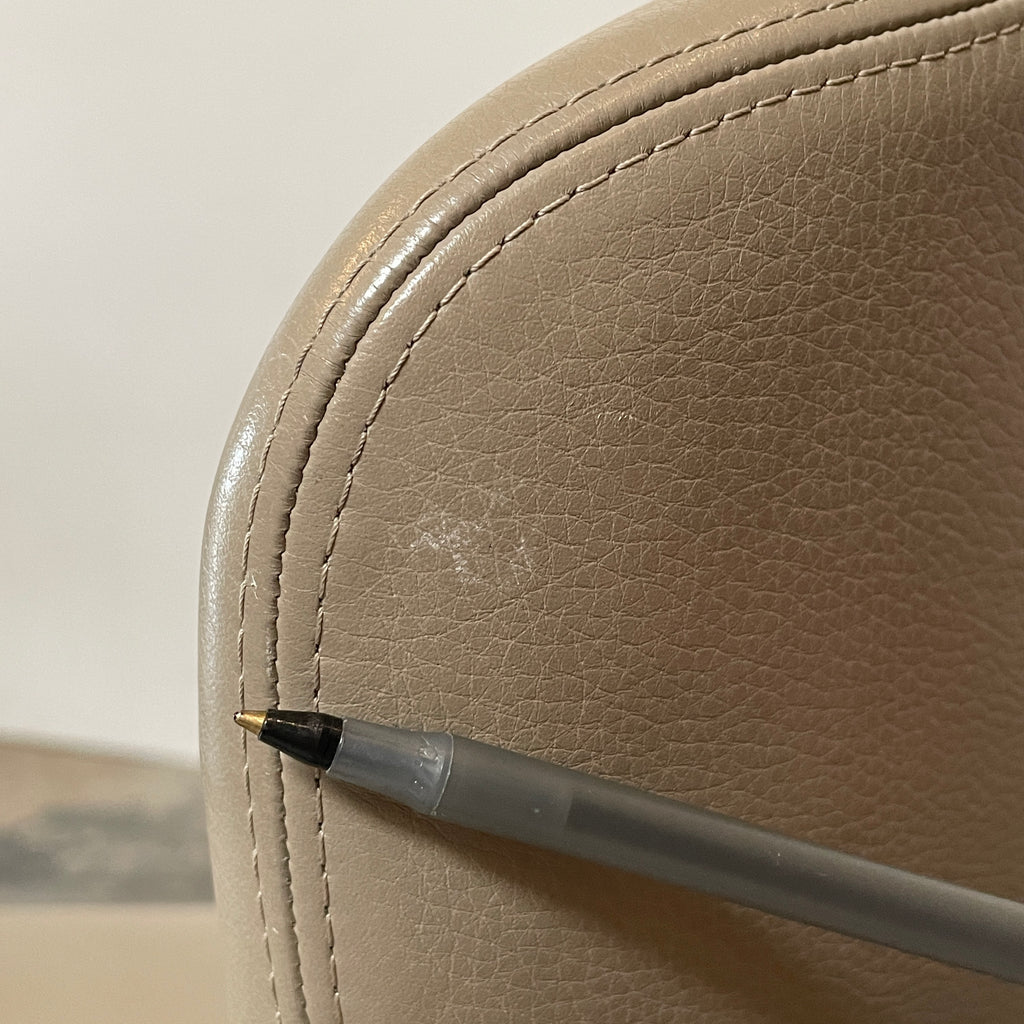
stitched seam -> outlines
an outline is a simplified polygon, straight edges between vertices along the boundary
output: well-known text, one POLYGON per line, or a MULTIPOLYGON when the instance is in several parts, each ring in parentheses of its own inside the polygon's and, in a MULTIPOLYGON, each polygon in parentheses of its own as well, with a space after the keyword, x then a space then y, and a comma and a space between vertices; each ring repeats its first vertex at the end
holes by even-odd
MULTIPOLYGON (((490 263, 515 239, 521 237, 543 218, 566 205, 574 198, 601 186, 622 171, 641 165, 656 155, 676 148, 688 140, 713 131, 724 125, 744 118, 759 110, 780 105, 794 98, 809 96, 893 71, 935 62, 1018 33, 1024 23, 1019 21, 940 50, 876 65, 807 86, 797 86, 736 109, 661 142, 618 163, 606 172, 578 185, 544 206, 503 236, 501 240, 469 266, 436 304, 406 344, 396 363, 385 379, 375 403, 366 419, 351 459, 333 520, 319 578, 314 657, 314 703, 319 707, 324 608, 331 562, 339 533, 341 518, 350 497, 355 473, 364 455, 370 432, 384 405, 388 395, 408 361, 414 348, 425 336, 443 308, 453 301, 473 275, 490 263)), ((326 880, 326 857, 322 868, 326 880)))
MULTIPOLYGON (((251 860, 257 887, 256 893, 263 939, 263 945, 268 967, 268 979, 274 1006, 276 1024, 281 1024, 282 1018, 273 962, 269 941, 269 930, 263 897, 258 855, 248 758, 247 743, 243 736, 243 779, 248 805, 247 824, 252 847, 252 855, 251 860)), ((245 705, 240 699, 240 707, 245 705)))
MULTIPOLYGON (((356 278, 401 226, 442 188, 522 131, 602 90, 638 73, 680 56, 751 33, 817 14, 859 4, 865 0, 833 0, 828 3, 725 32, 719 36, 688 45, 629 68, 533 117, 493 141, 420 196, 400 219, 392 225, 350 273, 322 314, 312 337, 300 352, 290 381, 279 399, 270 431, 261 453, 256 480, 249 502, 242 558, 242 579, 239 596, 238 660, 239 664, 239 706, 244 708, 244 605, 248 582, 249 554, 258 498, 261 491, 270 452, 288 400, 298 380, 306 358, 323 331, 328 320, 356 278)), ((275 1008, 275 1023, 282 1020, 270 948, 268 923, 263 898, 257 851, 247 740, 243 737, 243 778, 248 810, 248 825, 253 847, 253 866, 257 887, 257 897, 269 970, 269 980, 275 1008)), ((333 925, 329 911, 330 904, 323 825, 323 803, 319 777, 316 782, 317 819, 331 968, 334 987, 334 1000, 340 1022, 341 1011, 333 925)), ((322 634, 322 597, 318 595, 317 637, 322 634)), ((318 655, 314 701, 319 707, 319 659, 318 655)), ((333 529, 332 548, 338 532, 333 529)))
MULTIPOLYGON (((531 119, 514 131, 503 136, 485 149, 480 151, 469 161, 460 166, 449 176, 422 195, 402 218, 394 224, 360 263, 353 269, 336 296, 327 307, 319 320, 315 333, 299 355, 291 381, 281 396, 272 426, 260 458, 258 477, 251 496, 246 531, 243 546, 243 570, 239 601, 240 609, 244 608, 245 582, 248 572, 248 554, 254 521, 256 505, 264 477, 270 449, 280 423, 286 403, 300 375, 304 360, 322 333, 328 319, 356 277, 373 257, 401 225, 428 199, 442 187, 520 131, 561 110, 606 86, 622 80, 630 75, 685 53, 756 30, 862 2, 864 0, 838 0, 822 7, 809 9, 775 19, 764 21, 751 26, 734 30, 718 37, 693 44, 640 65, 619 74, 601 84, 576 95, 566 102, 531 119)), ((966 6, 920 22, 892 26, 892 30, 911 27, 963 13, 978 8, 986 7, 999 0, 978 3, 976 0, 966 6)), ((240 614, 240 622, 238 642, 240 668, 239 691, 243 692, 242 652, 244 643, 244 616, 240 614)), ((333 924, 328 920, 327 925, 331 954, 332 973, 337 979, 337 967, 334 956, 333 924)), ((244 774, 251 818, 252 810, 251 790, 249 786, 248 765, 247 759, 248 748, 246 745, 244 774)), ((789 60, 812 53, 835 48, 834 46, 804 53, 798 53, 763 67, 777 66, 789 60)), ((322 846, 322 797, 318 789, 317 794, 319 826, 318 831, 322 846)), ((266 940, 266 917, 262 903, 262 887, 257 884, 257 894, 264 926, 264 936, 266 940)), ((747 73, 741 72, 709 85, 722 84, 747 73)), ((333 384, 334 395, 344 373, 343 366, 333 384)), ((319 702, 319 663, 314 698, 319 702)), ((367 324, 360 338, 356 339, 352 354, 371 325, 367 324)), ((322 872, 325 889, 328 885, 326 871, 326 865, 324 861, 322 872)), ((337 535, 337 531, 333 529, 330 543, 332 551, 337 535)), ((322 611, 318 616, 318 628, 322 635, 322 611)), ((539 212, 544 214, 558 207, 554 205, 539 212)), ((693 135, 708 129, 709 125, 693 131, 693 135)), ((840 42, 836 46, 860 40, 854 39, 840 42)), ((294 931, 295 921, 294 914, 291 914, 291 922, 294 931)), ((254 864, 258 883, 259 879, 258 865, 254 864)), ((340 1005, 337 990, 335 990, 335 1002, 340 1005)), ((304 1008, 305 1004, 304 993, 299 994, 304 1008)), ((734 112, 730 117, 740 116, 739 112, 734 112)), ((694 91, 699 92, 710 86, 706 86, 694 91)), ((287 883, 290 890, 291 882, 290 876, 287 883)), ((536 168, 528 168, 525 174, 536 168)), ((374 410, 374 419, 379 410, 374 410)), ((324 911, 329 914, 329 905, 324 911)), ((274 579, 279 580, 280 572, 274 579)), ((317 598, 322 602, 322 594, 317 598)), ((240 699, 240 704, 244 704, 244 699, 240 699)), ((280 765, 277 772, 280 778, 280 765)), ((255 845, 255 836, 253 832, 253 840, 255 845)), ((269 940, 267 946, 269 957, 269 940)), ((273 973, 271 964, 271 981, 273 973)), ((838 82, 830 84, 845 84, 838 82)), ((280 1016, 279 1009, 276 1016, 280 1016)))
POLYGON ((833 0, 829 3, 731 30, 720 35, 681 47, 624 70, 597 84, 575 94, 567 100, 532 117, 492 141, 417 198, 405 213, 392 224, 350 273, 319 319, 313 336, 300 352, 292 376, 279 401, 267 440, 262 451, 257 476, 249 506, 243 556, 243 581, 247 576, 249 544, 254 522, 255 508, 265 474, 270 449, 281 421, 286 403, 298 380, 306 357, 322 333, 331 315, 355 279, 401 226, 441 189, 523 131, 601 91, 630 77, 667 61, 740 36, 819 14, 863 3, 867 0, 833 0))
MULTIPOLYGON (((264 900, 259 862, 257 834, 255 828, 250 771, 248 756, 248 734, 242 734, 243 757, 243 782, 248 805, 247 826, 252 846, 252 854, 251 861, 256 883, 256 894, 263 940, 263 945, 268 967, 268 980, 274 1007, 274 1016, 275 1024, 282 1024, 282 1016, 274 966, 269 939, 269 927, 264 900)), ((239 676, 239 707, 245 708, 243 676, 239 676)), ((299 999, 304 1012, 306 1008, 304 991, 299 991, 299 999)), ((242 646, 242 632, 240 628, 238 640, 240 657, 242 646)), ((281 779, 282 769, 280 759, 278 759, 277 775, 281 779)), ((286 868, 289 878, 289 889, 291 884, 290 869, 286 868)), ((291 921, 294 928, 294 913, 291 921)), ((309 1013, 303 1013, 307 1020, 309 1013)))
POLYGON ((691 138, 706 134, 726 124, 750 115, 758 110, 779 105, 793 98, 808 96, 888 72, 934 62, 1020 32, 1024 22, 1016 22, 941 50, 876 65, 823 81, 814 85, 791 88, 721 115, 621 161, 605 172, 572 188, 544 206, 504 235, 502 239, 467 268, 436 304, 404 347, 398 360, 387 376, 364 424, 350 462, 329 535, 318 587, 318 602, 315 626, 317 644, 313 653, 317 685, 314 691, 314 701, 319 702, 319 661, 324 619, 324 602, 330 559, 338 537, 340 516, 347 504, 356 470, 364 454, 370 430, 377 419, 391 389, 407 362, 413 349, 429 330, 443 308, 451 303, 472 276, 492 261, 511 241, 522 236, 540 220, 556 210, 565 206, 575 197, 603 185, 621 171, 640 165, 656 155, 677 147, 691 138))
MULTIPOLYGON (((262 933, 263 945, 268 967, 268 978, 274 1009, 274 1024, 282 1024, 283 1019, 269 938, 269 926, 264 899, 254 818, 254 811, 248 753, 248 733, 242 732, 243 760, 242 774, 247 806, 247 825, 252 847, 252 864, 256 885, 256 895, 262 933)), ((245 708, 244 641, 244 626, 245 598, 248 587, 248 561, 258 488, 255 488, 250 500, 248 526, 243 543, 243 572, 238 601, 239 628, 237 639, 237 654, 239 670, 238 685, 238 708, 245 708)), ((261 481, 270 449, 268 444, 262 455, 259 474, 261 481)), ((282 396, 278 406, 278 422, 287 396, 282 396)), ((282 765, 279 758, 277 764, 277 778, 282 779, 282 765)), ((306 1009, 304 989, 299 994, 302 1007, 306 1009)), ((286 867, 289 890, 291 886, 290 869, 286 867)), ((292 912, 291 921, 294 930, 295 920, 292 912)), ((333 936, 331 946, 333 954, 333 936)))
MULTIPOLYGON (((332 1001, 339 1024, 343 1021, 340 992, 340 986, 336 956, 334 924, 331 912, 331 903, 330 884, 327 869, 327 859, 324 820, 324 807, 322 791, 322 772, 317 770, 314 782, 316 806, 318 852, 321 870, 321 881, 324 910, 324 918, 327 934, 332 990, 332 1001)), ((314 703, 314 710, 320 711, 319 696, 314 703)))
MULTIPOLYGON (((926 25, 975 10, 979 10, 1002 2, 1002 0, 976 0, 956 10, 879 31, 863 36, 837 42, 830 45, 792 54, 775 61, 740 71, 726 77, 699 87, 688 93, 684 93, 670 99, 664 99, 626 118, 612 127, 619 127, 676 100, 697 95, 706 90, 717 86, 721 86, 752 73, 778 67, 800 58, 829 52, 836 49, 892 32, 926 25)), ((486 198, 481 205, 489 201, 511 186, 556 157, 572 151, 579 146, 599 138, 606 134, 610 128, 606 128, 546 158, 538 164, 525 169, 515 181, 508 182, 491 195, 486 198)), ((314 426, 314 434, 319 428, 325 414, 336 394, 349 360, 354 356, 360 344, 365 337, 380 311, 364 326, 360 335, 355 341, 352 351, 332 382, 332 393, 326 404, 323 412, 314 426)), ((304 359, 316 341, 330 314, 329 310, 321 319, 317 334, 305 347, 298 360, 293 379, 279 405, 279 410, 283 410, 284 402, 298 378, 304 359)), ((802 17, 829 9, 833 6, 846 6, 845 0, 838 0, 837 3, 825 8, 803 12, 802 17)), ((293 500, 285 513, 285 518, 289 520, 297 499, 297 489, 301 484, 301 469, 300 477, 293 500)), ((413 272, 417 268, 413 268, 392 289, 388 297, 390 299, 413 272)), ((744 31, 752 31, 757 25, 748 29, 740 30, 727 34, 721 38, 732 38, 744 31)), ((467 218, 463 218, 459 223, 450 227, 445 237, 449 237, 467 218)), ((254 491, 251 506, 254 511, 259 485, 259 480, 254 491)), ((358 272, 358 267, 349 278, 345 285, 346 289, 358 272)), ((694 44, 694 48, 717 41, 717 39, 700 44, 694 44)), ((779 24, 779 20, 761 23, 767 25, 779 24)), ((864 2, 864 0, 849 0, 849 3, 864 2)), ((314 693, 314 699, 318 699, 318 689, 314 693)), ((280 571, 274 579, 279 582, 280 571)), ((417 266, 423 263, 424 256, 418 262, 417 266)), ((441 240, 437 240, 433 248, 440 244, 441 240)), ((267 452, 272 438, 268 438, 267 452)), ((280 556, 282 558, 286 542, 280 556)), ((791 20, 787 17, 781 20, 791 20)))
MULTIPOLYGON (((930 23, 1002 2, 1002 0, 970 0, 964 7, 918 21, 893 26, 870 35, 842 40, 825 47, 790 54, 776 61, 738 71, 721 79, 696 88, 691 92, 663 99, 613 125, 608 126, 583 139, 578 140, 567 148, 547 156, 535 165, 524 168, 515 179, 505 182, 490 195, 484 198, 479 206, 465 214, 458 222, 447 229, 446 235, 432 243, 432 252, 443 241, 443 237, 448 237, 473 213, 478 211, 482 205, 494 198, 502 192, 557 157, 571 151, 578 146, 600 137, 615 127, 619 127, 670 102, 684 97, 697 95, 707 89, 725 84, 745 75, 775 67, 799 58, 829 51, 868 38, 874 38, 887 32, 910 28, 930 23)), ((415 207, 388 231, 388 235, 379 242, 368 255, 366 260, 360 263, 350 274, 337 297, 332 301, 321 317, 314 335, 301 352, 296 364, 292 379, 282 395, 260 462, 263 468, 254 487, 249 513, 254 516, 256 503, 261 486, 269 451, 275 436, 285 404, 300 376, 304 360, 322 333, 328 319, 347 289, 366 263, 401 223, 402 223, 415 211, 415 207)), ((355 339, 352 350, 338 371, 331 385, 332 394, 325 405, 329 405, 345 372, 348 362, 352 358, 382 309, 407 279, 427 259, 425 254, 418 259, 416 266, 409 269, 403 276, 401 281, 393 282, 387 296, 368 322, 362 326, 360 335, 355 339)), ((823 8, 809 10, 777 20, 770 20, 748 28, 736 30, 719 38, 729 39, 758 27, 764 27, 790 20, 794 17, 802 17, 855 3, 865 2, 865 0, 835 0, 835 2, 823 8)), ((284 513, 284 519, 289 520, 297 499, 297 489, 301 484, 302 468, 300 467, 296 490, 291 502, 284 513)), ((718 38, 699 44, 691 44, 692 50, 718 41, 718 38)), ((472 161, 462 166, 461 170, 473 165, 486 151, 482 151, 472 161)), ((314 437, 310 442, 310 448, 315 438, 316 431, 323 419, 322 414, 314 426, 314 437)), ((252 519, 247 525, 245 548, 252 529, 252 519)), ((441 186, 435 186, 430 192, 424 195, 418 203, 432 195, 441 186)), ((280 570, 274 577, 275 586, 280 580, 280 570)), ((286 548, 286 543, 282 546, 281 555, 286 548)), ((664 59, 678 54, 668 54, 664 59)), ((619 81, 623 75, 612 80, 619 81)), ((659 63, 659 58, 650 63, 659 63)), ((449 182, 450 178, 440 184, 449 182)), ((505 136, 502 141, 508 140, 505 136)), ((274 617, 276 622, 276 609, 274 617)))

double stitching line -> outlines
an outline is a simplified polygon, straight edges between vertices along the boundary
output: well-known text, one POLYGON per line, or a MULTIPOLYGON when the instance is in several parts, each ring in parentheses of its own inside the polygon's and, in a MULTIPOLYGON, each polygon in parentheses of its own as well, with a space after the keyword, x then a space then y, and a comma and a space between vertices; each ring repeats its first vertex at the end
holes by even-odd
MULTIPOLYGON (((437 192, 521 132, 601 91, 638 73, 680 56, 748 34, 817 14, 857 5, 866 0, 833 0, 826 3, 729 31, 716 37, 689 44, 622 71, 598 84, 575 94, 563 103, 550 107, 497 138, 421 195, 401 218, 397 219, 350 273, 320 317, 313 335, 299 354, 290 381, 280 397, 258 464, 257 479, 250 497, 243 543, 241 583, 239 587, 237 653, 239 670, 238 687, 238 707, 245 707, 244 641, 245 637, 245 600, 248 587, 250 548, 258 499, 261 492, 270 453, 286 407, 310 351, 322 334, 328 320, 356 278, 396 232, 437 192)), ((252 846, 252 863, 271 994, 275 1010, 275 1024, 280 1024, 282 1018, 269 939, 269 927, 264 903, 252 798, 247 734, 243 734, 243 783, 247 805, 247 826, 252 846)), ((319 775, 315 782, 318 845, 320 854, 334 1004, 340 1022, 341 1010, 334 934, 330 911, 330 897, 326 863, 323 804, 319 775)), ((322 634, 322 595, 318 595, 316 681, 313 706, 319 708, 319 639, 322 634)), ((337 535, 336 528, 332 530, 331 551, 337 535)))
MULTIPOLYGON (((621 161, 604 173, 580 184, 538 210, 508 233, 495 245, 469 266, 433 308, 404 347, 400 356, 385 380, 363 427, 349 465, 330 531, 318 583, 314 657, 314 703, 319 705, 324 608, 331 562, 336 548, 341 518, 349 500, 356 471, 364 455, 371 430, 413 350, 425 336, 444 308, 449 305, 464 288, 471 277, 490 263, 514 240, 521 237, 546 216, 566 206, 576 197, 600 187, 622 172, 642 164, 659 154, 675 149, 687 141, 716 130, 724 125, 752 115, 756 111, 778 106, 795 98, 811 96, 890 72, 936 62, 1021 32, 1023 22, 1017 22, 984 34, 941 50, 879 64, 807 86, 797 86, 727 112, 621 161)), ((320 829, 324 879, 327 877, 321 812, 320 829)))
POLYGON ((681 47, 624 70, 594 86, 578 92, 562 103, 548 108, 498 137, 452 171, 413 202, 405 214, 394 222, 349 274, 318 320, 314 335, 301 351, 293 370, 293 374, 278 403, 267 440, 261 453, 257 477, 249 504, 245 537, 243 544, 243 583, 240 589, 240 646, 244 636, 244 601, 248 564, 248 555, 257 502, 265 474, 270 449, 280 424, 287 401, 296 384, 309 351, 322 334, 328 320, 355 279, 404 223, 441 189, 523 131, 601 91, 641 72, 657 66, 669 60, 748 34, 815 15, 857 5, 867 0, 833 0, 828 3, 731 30, 720 35, 681 47))
MULTIPOLYGON (((569 202, 577 195, 597 187, 617 173, 700 134, 704 134, 763 107, 774 106, 796 96, 808 95, 888 71, 934 61, 1021 30, 1020 22, 937 53, 932 53, 869 68, 812 86, 792 89, 730 112, 618 164, 603 175, 582 184, 536 212, 479 259, 463 275, 435 307, 408 344, 388 377, 364 426, 352 460, 334 518, 320 578, 316 623, 314 704, 319 707, 321 645, 323 629, 323 609, 330 563, 336 545, 340 519, 348 500, 355 471, 363 455, 370 430, 411 351, 428 330, 442 308, 453 300, 469 278, 488 263, 510 242, 527 231, 538 220, 569 202)), ((271 447, 289 397, 300 374, 306 356, 323 332, 326 322, 359 273, 401 225, 437 191, 520 131, 608 86, 672 58, 761 29, 859 3, 865 0, 837 0, 828 4, 752 25, 679 49, 632 68, 574 96, 562 104, 543 112, 489 145, 416 200, 407 213, 392 226, 350 274, 321 317, 315 333, 299 355, 291 380, 278 402, 272 426, 260 458, 257 480, 250 499, 242 556, 243 570, 239 598, 239 704, 244 706, 244 612, 249 550, 258 500, 271 447)), ((281 1019, 261 884, 246 745, 244 752, 243 778, 248 802, 248 826, 253 847, 253 865, 276 1021, 281 1019)), ((335 1003, 340 1018, 340 1004, 323 831, 323 807, 318 778, 317 782, 318 830, 335 1003)))

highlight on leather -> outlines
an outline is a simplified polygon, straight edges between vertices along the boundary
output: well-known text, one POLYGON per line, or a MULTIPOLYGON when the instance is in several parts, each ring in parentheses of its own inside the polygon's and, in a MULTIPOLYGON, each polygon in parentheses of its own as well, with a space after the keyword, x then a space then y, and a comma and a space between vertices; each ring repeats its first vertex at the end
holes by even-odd
POLYGON ((1021 0, 742 0, 655 3, 562 51, 481 100, 397 170, 327 254, 270 344, 236 419, 213 491, 204 550, 201 643, 202 746, 217 894, 232 962, 233 1019, 249 1022, 504 1021, 1012 1021, 1024 1010, 1019 989, 985 978, 417 816, 333 784, 247 739, 230 719, 242 707, 288 707, 471 735, 870 858, 1020 900, 1024 895, 1021 763, 1024 553, 1024 198, 1021 0))

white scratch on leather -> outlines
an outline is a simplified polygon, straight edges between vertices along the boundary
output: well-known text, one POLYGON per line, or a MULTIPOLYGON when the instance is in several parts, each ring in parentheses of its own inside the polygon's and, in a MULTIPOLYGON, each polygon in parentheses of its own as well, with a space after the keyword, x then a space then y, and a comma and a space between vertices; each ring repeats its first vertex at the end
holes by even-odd
MULTIPOLYGON (((249 554, 258 499, 261 492, 270 453, 288 401, 300 376, 306 357, 322 334, 328 320, 356 278, 395 233, 434 195, 484 158, 525 130, 597 93, 638 73, 680 56, 751 33, 818 14, 856 5, 866 0, 834 0, 828 3, 728 31, 718 36, 686 45, 624 70, 594 86, 576 93, 564 102, 548 108, 495 139, 422 194, 384 233, 352 270, 322 313, 312 336, 298 356, 289 383, 279 399, 268 435, 261 452, 256 479, 249 502, 242 554, 242 581, 239 591, 239 628, 237 641, 239 668, 239 708, 245 707, 244 671, 245 601, 249 571, 249 554)), ((269 934, 260 881, 249 772, 247 741, 243 738, 244 749, 243 772, 260 916, 270 971, 269 975, 277 1022, 281 1019, 269 943, 269 934)), ((334 999, 341 1019, 333 929, 328 910, 325 906, 330 950, 330 965, 334 982, 334 999)), ((323 849, 323 807, 318 778, 316 786, 319 843, 323 849)), ((495 254, 487 253, 469 272, 474 272, 495 254)), ((325 854, 323 855, 323 875, 325 891, 328 887, 325 854)), ((319 665, 313 703, 319 702, 319 665)), ((317 631, 322 632, 322 612, 318 606, 317 631)))
MULTIPOLYGON (((281 396, 259 461, 257 479, 250 498, 242 553, 243 581, 239 588, 239 706, 245 705, 243 656, 245 632, 244 610, 249 551, 255 520, 255 513, 271 450, 287 403, 300 376, 305 359, 321 336, 330 316, 355 279, 392 236, 433 195, 521 131, 607 87, 668 60, 763 29, 866 2, 862 0, 835 0, 829 3, 753 24, 668 52, 639 65, 635 65, 537 115, 488 144, 419 197, 387 231, 352 270, 323 311, 313 335, 298 356, 290 381, 281 396)), ((610 172, 576 187, 573 191, 533 215, 472 265, 423 323, 390 374, 366 422, 349 470, 330 534, 324 566, 327 570, 337 539, 340 518, 348 499, 355 467, 361 459, 370 427, 378 416, 389 389, 408 359, 408 354, 436 318, 438 312, 459 293, 466 279, 493 259, 510 242, 569 199, 602 184, 613 174, 645 161, 656 152, 671 148, 692 136, 709 131, 727 122, 796 96, 811 94, 883 71, 935 60, 1019 30, 1019 23, 986 37, 979 37, 949 50, 887 65, 804 89, 791 91, 728 114, 672 140, 667 140, 649 153, 639 153, 620 163, 610 172)), ((275 983, 256 847, 247 745, 243 769, 257 891, 277 1022, 281 1019, 275 983)), ((323 609, 328 573, 322 570, 316 619, 316 636, 314 702, 318 704, 320 688, 320 650, 323 628, 323 609)), ((341 1015, 328 899, 325 907, 335 983, 335 1002, 341 1015)), ((326 856, 323 844, 322 799, 317 785, 319 831, 325 888, 327 884, 326 856)))
POLYGON ((243 549, 243 564, 246 568, 257 499, 261 490, 270 449, 281 421, 286 403, 299 377, 305 358, 322 333, 328 319, 355 279, 400 227, 440 190, 523 131, 595 94, 632 76, 675 58, 689 54, 712 45, 732 40, 744 35, 815 15, 861 4, 868 0, 833 0, 831 2, 733 29, 717 36, 686 45, 627 68, 593 86, 578 92, 563 102, 545 109, 490 142, 432 186, 413 202, 406 212, 395 221, 350 272, 321 315, 313 336, 300 352, 290 381, 279 400, 268 436, 261 454, 256 481, 250 500, 243 549))
MULTIPOLYGON (((242 581, 239 591, 239 626, 237 643, 239 668, 239 707, 245 707, 244 662, 245 618, 245 598, 249 573, 249 554, 258 499, 261 492, 270 453, 287 404, 301 373, 306 357, 322 334, 328 320, 356 278, 395 233, 437 192, 524 130, 602 90, 667 61, 704 48, 785 23, 859 4, 866 0, 833 0, 827 3, 731 30, 718 36, 686 45, 624 70, 594 86, 576 93, 563 103, 550 107, 495 139, 421 195, 385 232, 351 271, 322 313, 312 337, 300 352, 289 383, 279 399, 268 435, 261 452, 256 479, 250 498, 242 551, 242 581)), ((248 755, 248 741, 243 737, 243 775, 258 901, 276 1021, 281 1020, 259 869, 248 755)), ((322 796, 317 778, 316 791, 319 843, 322 855, 322 874, 325 893, 325 921, 328 932, 330 967, 334 984, 334 1001, 341 1021, 340 999, 333 927, 329 911, 329 890, 324 843, 322 796)), ((316 661, 314 703, 318 705, 320 688, 319 650, 323 619, 323 594, 318 594, 316 661)), ((482 257, 468 272, 472 274, 501 250, 497 248, 482 257)), ((337 530, 334 526, 330 542, 331 551, 336 541, 337 530)))
MULTIPOLYGON (((261 491, 270 449, 275 438, 288 400, 300 375, 305 359, 322 333, 329 318, 355 279, 400 227, 440 190, 521 132, 603 90, 643 71, 680 56, 754 32, 866 2, 866 0, 833 0, 831 2, 733 29, 718 36, 691 43, 625 69, 595 85, 575 94, 568 99, 533 116, 486 145, 418 197, 404 214, 396 220, 351 271, 322 313, 312 337, 300 352, 289 383, 281 395, 259 462, 257 476, 249 503, 246 531, 243 543, 243 580, 248 568, 248 556, 258 497, 261 491)), ((240 605, 244 607, 244 582, 240 596, 240 605)), ((245 631, 240 631, 240 645, 245 631)))
MULTIPOLYGON (((639 165, 659 154, 675 149, 687 141, 753 114, 757 110, 777 106, 792 99, 811 96, 890 72, 935 62, 1019 33, 1024 22, 1014 23, 939 50, 872 66, 806 86, 796 86, 727 112, 712 120, 665 140, 648 150, 637 153, 619 162, 606 172, 578 185, 540 209, 503 236, 501 240, 467 268, 437 303, 406 344, 392 369, 386 377, 375 402, 365 421, 349 465, 333 519, 319 577, 315 626, 314 665, 314 701, 318 706, 321 686, 321 652, 323 636, 324 608, 331 563, 338 539, 341 519, 350 497, 356 471, 365 453, 371 430, 413 350, 425 336, 443 308, 452 302, 473 275, 485 267, 515 239, 521 237, 540 220, 556 210, 564 207, 575 197, 599 187, 623 171, 639 165)), ((323 872, 326 881, 326 849, 323 843, 321 811, 321 852, 324 859, 323 872)))

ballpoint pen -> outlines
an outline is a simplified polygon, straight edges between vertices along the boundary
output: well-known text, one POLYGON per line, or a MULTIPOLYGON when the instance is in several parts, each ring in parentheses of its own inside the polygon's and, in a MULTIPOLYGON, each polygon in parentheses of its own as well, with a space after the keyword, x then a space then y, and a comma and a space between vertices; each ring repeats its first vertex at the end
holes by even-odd
POLYGON ((235 721, 274 748, 325 771, 327 775, 396 800, 422 814, 718 896, 768 912, 1024 984, 1024 904, 866 860, 632 787, 449 733, 416 731, 315 713, 271 710, 236 714, 235 721))

